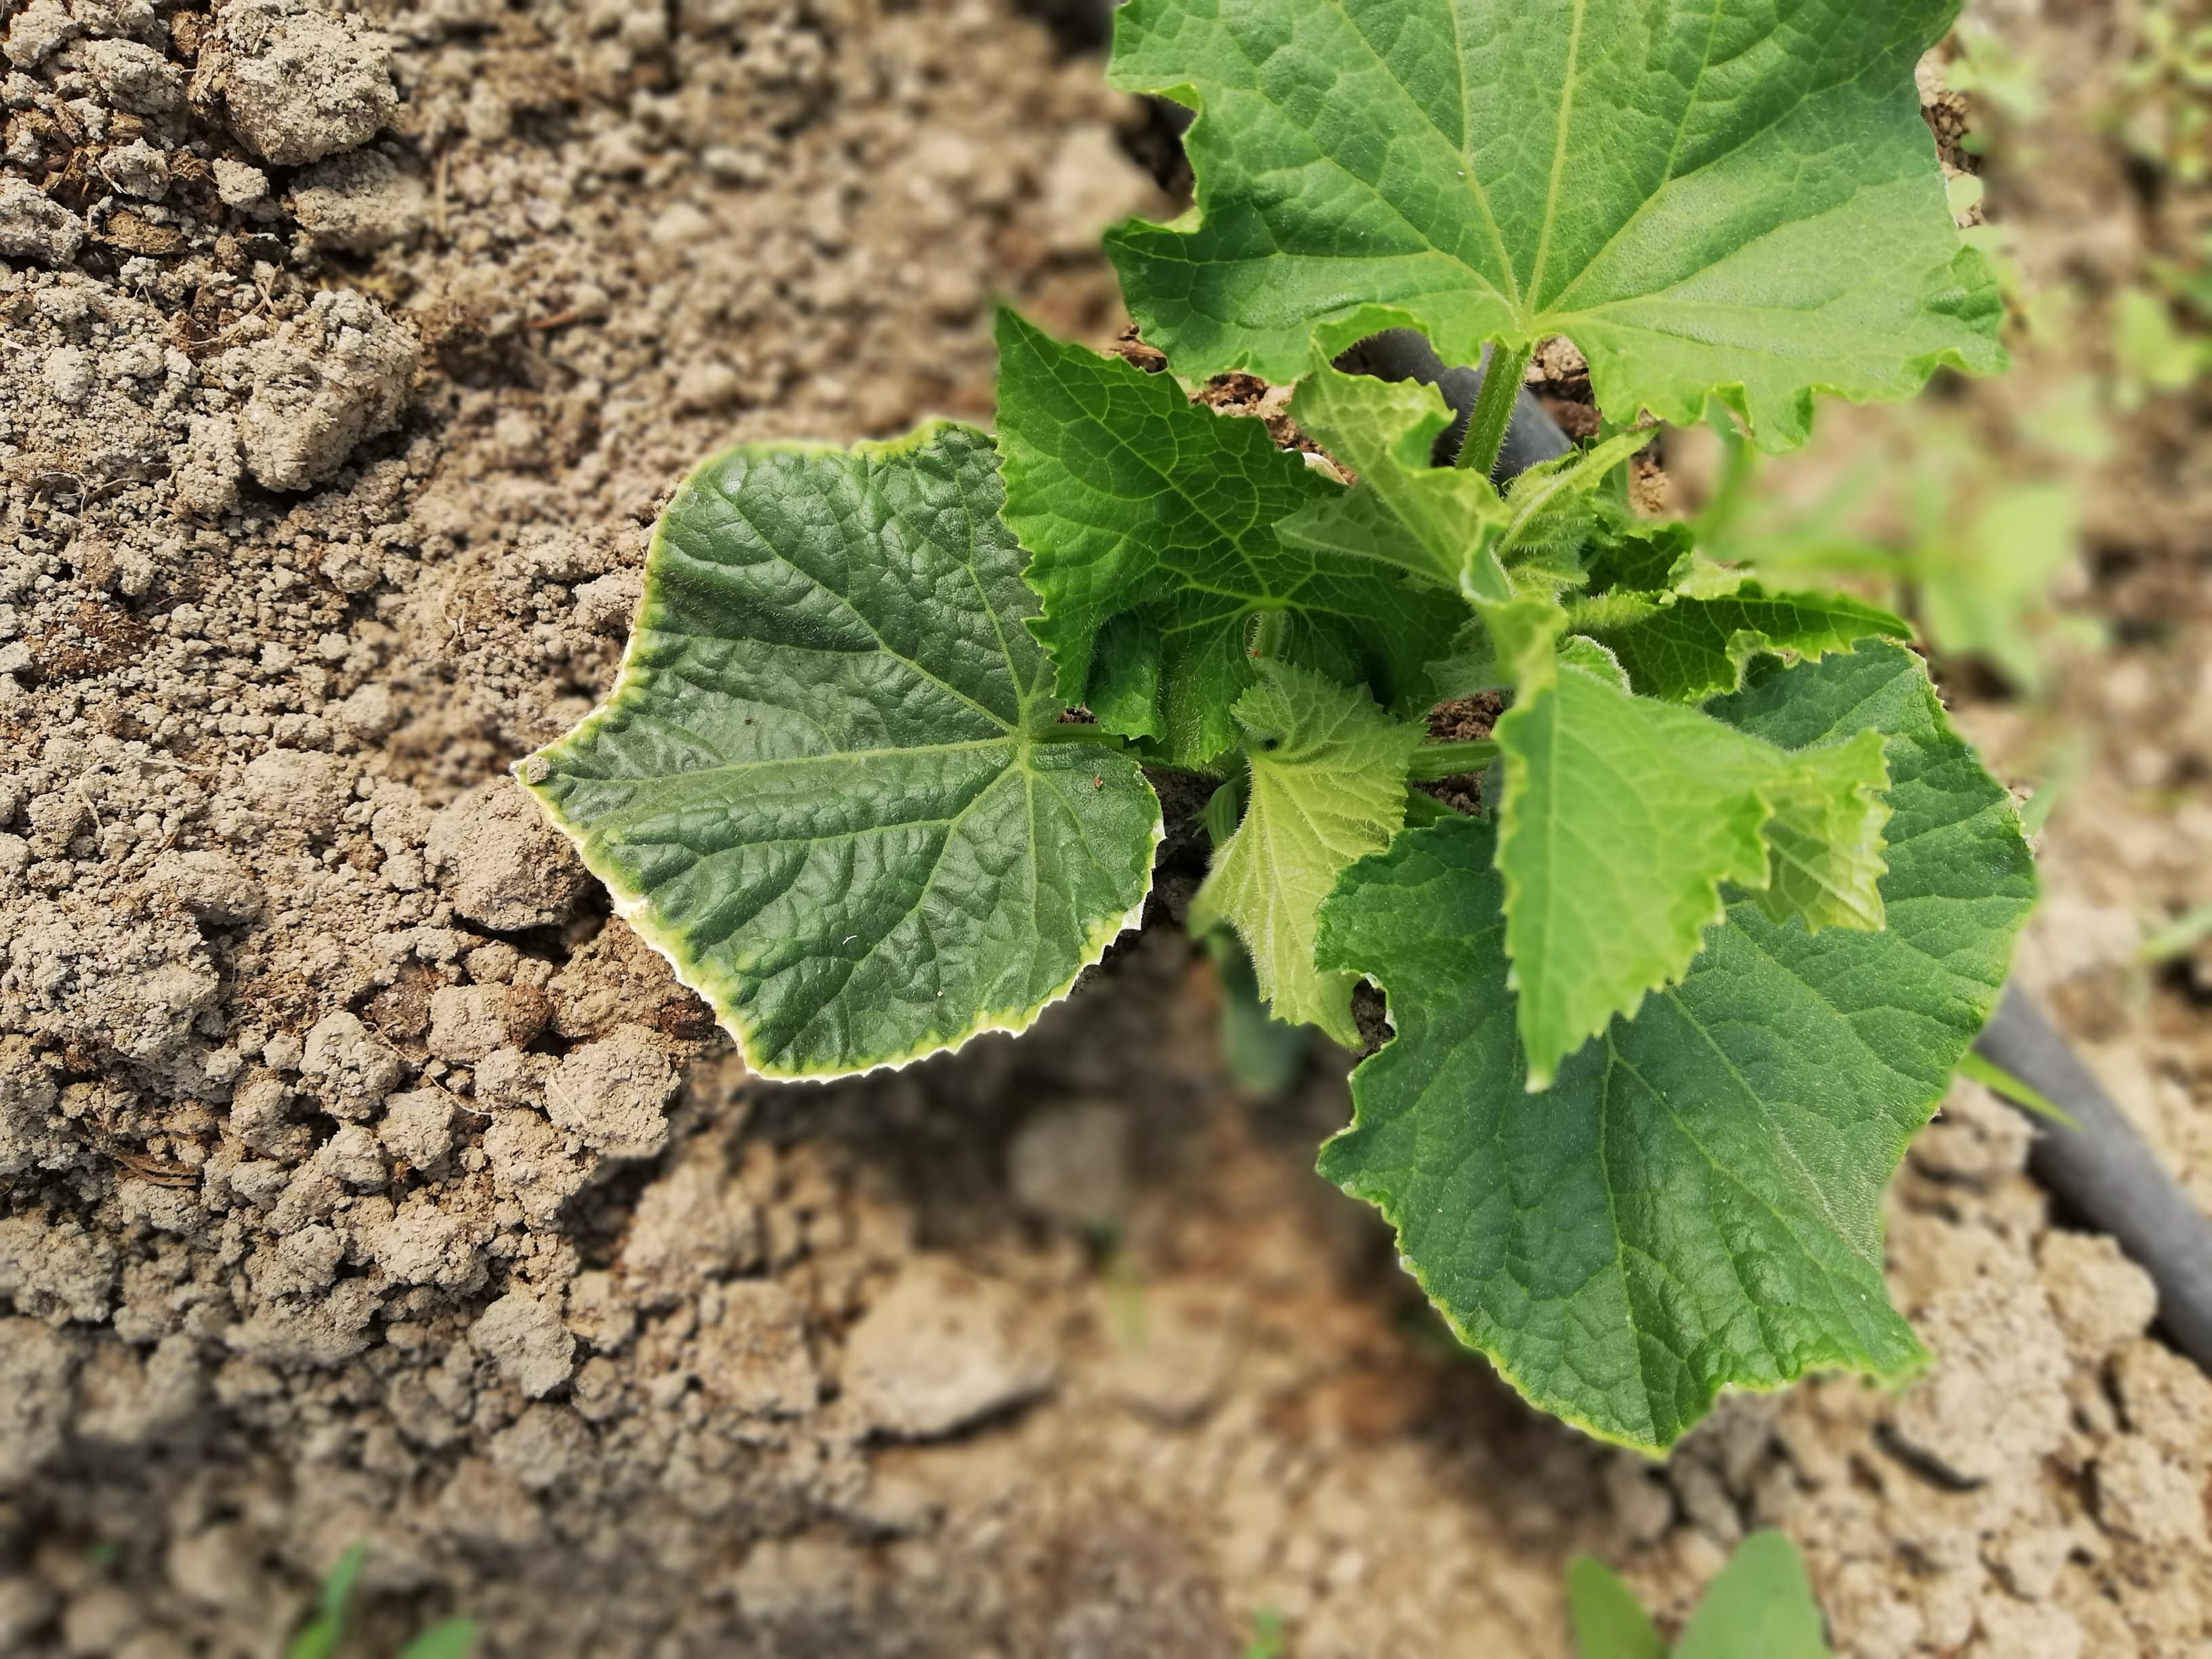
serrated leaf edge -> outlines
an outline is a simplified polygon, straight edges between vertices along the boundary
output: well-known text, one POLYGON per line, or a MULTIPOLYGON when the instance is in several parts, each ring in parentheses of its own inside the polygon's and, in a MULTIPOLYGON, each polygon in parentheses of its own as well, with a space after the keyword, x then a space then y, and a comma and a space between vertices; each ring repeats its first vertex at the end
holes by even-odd
MULTIPOLYGON (((754 1054, 750 1029, 687 966, 667 933, 643 916, 649 900, 594 860, 583 836, 531 775, 550 749, 574 740, 599 724, 629 685, 646 595, 641 592, 614 681, 605 698, 560 737, 515 763, 511 773, 612 898, 614 915, 668 964, 678 981, 707 1004, 752 1074, 772 1080, 825 1083, 899 1071, 991 1033, 1020 1034, 1034 1024, 1048 1008, 1067 999, 1084 973, 1097 964, 1121 935, 1138 929, 1153 885, 1150 867, 1165 838, 1164 810, 1155 817, 1143 890, 1127 913, 1092 930, 1079 953, 1078 968, 1066 981, 1038 1002, 1023 1009, 985 1011, 967 1030, 907 1052, 856 1066, 841 1068, 777 1067, 754 1054)), ((686 482, 738 452, 892 457, 923 447, 941 432, 963 423, 937 417, 895 439, 843 444, 825 441, 770 440, 731 445, 709 455, 686 474, 686 482)), ((647 546, 647 565, 663 544, 665 511, 647 546)), ((1031 741, 1017 736, 1018 763, 1024 765, 1031 741)))
MULTIPOLYGON (((1360 1130, 1364 1111, 1355 1089, 1351 1121, 1324 1139, 1316 1158, 1316 1173, 1351 1196, 1372 1206, 1390 1227, 1397 1266, 1414 1281, 1428 1304, 1467 1350, 1480 1354, 1513 1392, 1533 1408, 1570 1425, 1602 1443, 1632 1450, 1656 1462, 1664 1461, 1695 1423, 1670 1440, 1640 1440, 1601 1426, 1566 1402, 1531 1386, 1499 1353, 1471 1334, 1431 1287, 1427 1274, 1407 1250, 1399 1206, 1362 1181, 1340 1181, 1327 1169, 1330 1147, 1360 1130)), ((1934 1356, 1912 1332, 1916 1352, 1907 1362, 1886 1370, 1871 1370, 1844 1361, 1812 1364, 1794 1374, 1778 1377, 1771 1384, 1727 1383, 1716 1389, 1698 1420, 1702 1422, 1719 1399, 1729 1394, 1777 1395, 1817 1374, 1858 1375, 1892 1389, 1912 1381, 1932 1363, 1934 1356)), ((1942 1097, 1940 1091, 1929 1098, 1920 1125, 1899 1136, 1889 1163, 1893 1177, 1916 1134, 1932 1120, 1942 1097)), ((1371 984, 1381 996, 1394 1042, 1399 1028, 1390 989, 1376 969, 1346 969, 1371 984)), ((1387 849, 1346 869, 1322 913, 1366 863, 1389 856, 1387 849)), ((1352 1079, 1382 1049, 1379 1048, 1353 1067, 1352 1079)), ((1991 991, 1983 1023, 1994 1012, 1998 992, 1991 991)))
MULTIPOLYGON (((1524 1089, 1532 1097, 1550 1089, 1560 1064, 1609 1029, 1615 1017, 1632 1022, 1648 996, 1679 982, 1688 967, 1638 988, 1627 1001, 1607 1014, 1596 1027, 1581 1031, 1550 1066, 1540 1069, 1528 1057, 1526 1033, 1519 1028, 1520 967, 1509 945, 1505 951, 1508 965, 1507 987, 1516 996, 1516 1035, 1526 1062, 1524 1089)), ((1502 884, 1501 916, 1507 929, 1526 895, 1525 884, 1504 855, 1509 833, 1528 833, 1521 821, 1500 813, 1498 867, 1502 884)), ((1729 904, 1723 890, 1733 878, 1720 875, 1704 883, 1706 902, 1697 926, 1698 943, 1688 961, 1695 962, 1713 927, 1725 922, 1729 904)), ((1528 766, 1508 742, 1501 747, 1509 800, 1526 779, 1528 766)), ((1743 798, 1754 812, 1752 827, 1764 849, 1765 826, 1772 820, 1773 808, 1756 788, 1749 788, 1743 798)), ((1600 679, 1590 668, 1562 657, 1558 659, 1556 672, 1573 672, 1600 679)), ((1626 675, 1613 659, 1620 693, 1631 696, 1626 675)), ((1532 701, 1509 710, 1498 724, 1502 727, 1532 701)), ((1613 654, 1594 641, 1585 641, 1611 659, 1613 654)), ((1749 888, 1747 880, 1735 883, 1749 888)))
MULTIPOLYGON (((1399 1207, 1361 1182, 1340 1181, 1326 1169, 1329 1147, 1361 1129, 1364 1111, 1357 1086, 1351 1087, 1352 1119, 1324 1140, 1317 1158, 1317 1174, 1355 1198, 1373 1206, 1391 1228, 1397 1261, 1462 1346, 1482 1357, 1527 1404, 1604 1443, 1635 1451, 1657 1462, 1664 1460, 1680 1439, 1644 1442, 1601 1428, 1578 1412, 1533 1389, 1498 1354, 1475 1339, 1432 1291, 1427 1276, 1407 1252, 1399 1207)), ((1856 1375, 1894 1389, 1923 1374, 1936 1357, 1907 1326, 1917 1352, 1907 1361, 1884 1370, 1841 1362, 1812 1364, 1767 1384, 1726 1383, 1715 1389, 1698 1422, 1709 1416, 1714 1403, 1729 1394, 1776 1395, 1815 1375, 1856 1375)), ((1918 1109, 1918 1123, 1899 1133, 1887 1150, 1886 1184, 1895 1176, 1914 1139, 1936 1117, 1948 1083, 1933 1090, 1918 1109)), ((1342 964, 1342 956, 1329 950, 1328 911, 1364 866, 1389 858, 1387 849, 1347 867, 1322 908, 1316 954, 1317 966, 1326 958, 1342 964)), ((1978 749, 1949 721, 1948 712, 1922 664, 1918 691, 1933 708, 1939 730, 1981 766, 1978 749)), ((1346 966, 1343 970, 1357 973, 1381 994, 1394 1042, 1400 1030, 1390 989, 1379 969, 1346 966)), ((2005 982, 2002 979, 1968 999, 1978 1010, 1977 1033, 1994 1014, 2005 982)), ((1991 805, 2027 846, 2018 799, 2002 788, 1991 805)), ((2015 952, 2029 914, 2025 909, 2008 931, 2008 952, 2015 952)), ((1354 1086, 1360 1073, 1389 1043, 1385 1042, 1355 1065, 1349 1080, 1354 1086)), ((1909 649, 1886 641, 1903 658, 1919 660, 1909 649)), ((1972 1053, 1972 1036, 1960 1048, 1961 1056, 1972 1053)))
MULTIPOLYGON (((1752 418, 1748 386, 1742 380, 1715 382, 1696 398, 1686 394, 1674 407, 1629 399, 1620 383, 1632 370, 1614 352, 1602 351, 1589 359, 1594 393, 1600 410, 1635 401, 1617 417, 1632 422, 1647 413, 1661 422, 1680 426, 1696 425, 1710 400, 1717 400, 1735 416, 1754 450, 1769 455, 1794 452, 1809 441, 1820 399, 1826 397, 1858 407, 1908 400, 1919 395, 1942 368, 1977 376, 2001 374, 2011 368, 2010 354, 1999 336, 2007 312, 1996 268, 1983 251, 1962 240, 1947 265, 1956 293, 1980 290, 1995 297, 1996 322, 1978 338, 1984 356, 1972 362, 1960 346, 1944 346, 1901 361, 1899 390, 1856 393, 1826 381, 1808 381, 1796 390, 1786 417, 1759 424, 1752 418)), ((1364 300, 1307 319, 1309 336, 1334 354, 1368 336, 1397 325, 1428 331, 1402 306, 1364 300)), ((1213 115, 1194 82, 1157 84, 1120 67, 1121 18, 1118 17, 1104 80, 1115 90, 1165 100, 1190 112, 1183 147, 1194 157, 1205 144, 1213 115)), ((1133 216, 1107 228, 1103 245, 1125 294, 1130 283, 1124 264, 1127 238, 1140 233, 1164 233, 1188 240, 1203 228, 1206 189, 1199 178, 1188 208, 1165 222, 1133 216)), ((1569 323, 1588 320, 1589 309, 1555 313, 1549 330, 1534 334, 1518 315, 1519 305, 1510 301, 1517 327, 1488 338, 1504 348, 1534 347, 1547 337, 1565 337, 1582 349, 1569 323)), ((1244 343, 1231 360, 1206 368, 1206 374, 1248 372, 1276 384, 1293 384, 1304 378, 1304 368, 1260 361, 1253 347, 1244 343)), ((1948 35, 1964 0, 1946 0, 1931 25, 1923 54, 1948 35)), ((1449 356, 1447 343, 1431 339, 1431 343, 1449 356)))

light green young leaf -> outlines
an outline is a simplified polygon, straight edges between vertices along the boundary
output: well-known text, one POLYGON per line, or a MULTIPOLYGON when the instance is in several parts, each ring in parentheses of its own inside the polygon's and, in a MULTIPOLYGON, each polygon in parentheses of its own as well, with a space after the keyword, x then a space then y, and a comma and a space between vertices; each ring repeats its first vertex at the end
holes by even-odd
POLYGON ((1751 895, 1767 918, 1778 924, 1799 916, 1811 933, 1832 926, 1875 932, 1886 923, 1879 883, 1885 872, 1883 831, 1890 811, 1884 796, 1889 783, 1884 739, 1879 732, 1868 729, 1849 741, 1802 751, 1795 757, 1797 764, 1759 786, 1774 813, 1765 830, 1769 857, 1767 882, 1751 895))
POLYGON ((1666 1644, 1646 1612, 1618 1576, 1595 1558, 1583 1554, 1571 1561, 1567 1573, 1567 1598, 1577 1659, 1666 1659, 1666 1644))
POLYGON ((1292 405, 1293 416, 1360 476, 1350 494, 1318 501, 1279 526, 1285 542, 1354 552, 1455 587, 1479 618, 1462 626, 1429 671, 1438 699, 1518 686, 1525 692, 1549 681, 1553 646, 1569 624, 1557 595, 1583 580, 1580 561, 1585 544, 1603 528, 1607 546, 1632 533, 1609 522, 1595 495, 1610 470, 1645 441, 1645 434, 1627 434, 1522 473, 1504 495, 1480 473, 1431 465, 1433 445, 1452 417, 1435 386, 1343 374, 1318 352, 1292 405))
POLYGON ((318 1590, 315 1617, 295 1634, 285 1648, 286 1659, 333 1659, 345 1638, 353 1595, 368 1558, 368 1547, 362 1543, 351 1546, 332 1567, 318 1590))
POLYGON ((1186 376, 1244 368, 1280 382, 1304 374, 1313 336, 1336 349, 1385 325, 1420 326, 1447 361, 1469 362, 1486 339, 1520 345, 1563 333, 1588 357, 1600 406, 1624 418, 1643 408, 1678 424, 1697 419, 1712 393, 1744 415, 1762 447, 1790 447, 1805 438, 1815 390, 1860 399, 1909 396, 1942 363, 1984 372, 2001 367, 1998 286, 1983 255, 1960 246, 1914 84, 1916 60, 1946 33, 1955 5, 1918 0, 1799 0, 1785 6, 1607 0, 1133 0, 1119 16, 1111 78, 1122 88, 1170 96, 1201 112, 1186 139, 1198 182, 1196 210, 1170 227, 1132 222, 1108 238, 1133 315, 1186 376))
POLYGON ((1778 920, 1801 914, 1808 926, 1879 927, 1883 769, 1880 737, 1868 733, 1838 749, 1790 755, 1697 711, 1629 694, 1609 657, 1598 672, 1586 656, 1563 650, 1551 685, 1523 693, 1495 728, 1505 769, 1498 854, 1521 1038, 1528 1056, 1528 1088, 1547 1088, 1561 1058, 1603 1030, 1617 1013, 1633 1017, 1646 994, 1680 980, 1725 911, 1724 884, 1759 890, 1759 905, 1778 920))
POLYGON ((1096 727, 1060 726, 1050 665, 1024 625, 1034 613, 1017 543, 1000 524, 997 461, 984 434, 938 423, 896 442, 849 452, 752 445, 726 452, 693 473, 663 517, 647 562, 645 599, 611 699, 574 731, 523 764, 522 776, 635 928, 710 1002, 755 1070, 773 1077, 828 1077, 909 1061, 988 1030, 1022 1030, 1137 917, 1161 833, 1159 805, 1132 757, 1096 727))
POLYGON ((1275 446, 1261 422, 1221 416, 1189 402, 1172 379, 1053 340, 1010 313, 1001 313, 999 432, 1006 478, 1006 521, 1035 556, 1027 574, 1044 608, 1030 625, 1054 656, 1062 700, 1085 703, 1108 728, 1156 740, 1169 763, 1203 768, 1237 742, 1231 709, 1254 678, 1249 637, 1256 617, 1276 614, 1290 624, 1279 654, 1344 683, 1368 685, 1385 704, 1407 713, 1432 702, 1426 664, 1443 654, 1465 612, 1451 594, 1352 553, 1285 545, 1276 526, 1306 505, 1344 495, 1341 486, 1275 446))
POLYGON ((1294 397, 1291 413, 1302 428, 1359 475, 1362 487, 1317 501, 1281 526, 1284 539, 1305 547, 1347 549, 1395 565, 1457 593, 1465 575, 1487 597, 1503 601, 1511 596, 1502 570, 1482 557, 1511 517, 1504 499, 1488 477, 1476 471, 1431 465, 1434 444, 1453 419, 1436 386, 1412 381, 1390 381, 1338 371, 1318 352, 1294 397))
POLYGON ((1316 972, 1313 953, 1316 911, 1346 867, 1387 846, 1404 821, 1408 770, 1422 728, 1389 717, 1364 693, 1287 665, 1262 661, 1258 681, 1236 705, 1251 771, 1249 798, 1243 823, 1219 852, 1192 909, 1192 923, 1201 929, 1223 921, 1233 926, 1250 952, 1261 991, 1279 1019, 1315 1024, 1334 1040, 1356 1049, 1360 1041, 1348 1005, 1356 975, 1316 972))
POLYGON ((1571 628, 1606 646, 1623 665, 1639 695, 1691 703, 1739 689, 1747 662, 1760 653, 1790 653, 1808 658, 1847 649, 1867 637, 1911 638, 1910 625, 1882 609, 1843 594, 1769 592, 1754 580, 1744 580, 1731 592, 1710 598, 1618 591, 1568 604, 1571 628))
POLYGON ((1949 730, 1917 659, 1889 645, 1791 667, 1765 659, 1715 713, 1746 735, 1793 750, 1838 744, 1869 727, 1886 735, 1892 776, 1885 932, 1777 927, 1748 899, 1736 902, 1686 978, 1566 1061, 1546 1097, 1524 1093, 1492 829, 1457 817, 1401 834, 1387 854, 1353 866, 1323 907, 1316 959, 1323 970, 1363 972, 1384 987, 1397 1036, 1353 1074, 1354 1124, 1323 1147, 1322 1174, 1381 1207, 1397 1230, 1401 1254, 1463 1340, 1489 1354, 1531 1402, 1610 1440, 1662 1451, 1705 1413, 1723 1386, 1771 1389, 1826 1366, 1897 1376, 1920 1364, 1923 1351, 1886 1301, 1880 1194, 1911 1134, 1926 1121, 2004 983, 2013 939, 2033 901, 2033 870, 2011 800, 1949 730))
MULTIPOLYGON (((1578 635, 1562 640, 1557 647, 1556 667, 1572 667, 1595 679, 1624 699, 1632 694, 1626 671, 1608 650, 1589 639, 1578 635)), ((1547 685, 1553 684, 1553 676, 1547 676, 1542 683, 1547 685)))
MULTIPOLYGON (((1825 1642, 1822 1617, 1796 1547, 1778 1531, 1750 1534, 1710 1586, 1674 1652, 1674 1659, 1834 1659, 1825 1642)), ((1569 1565, 1568 1598, 1578 1659, 1666 1659, 1667 1647, 1649 1616, 1619 1577, 1595 1559, 1583 1555, 1569 1565)))
POLYGON ((1749 1534, 1705 1594, 1674 1651, 1674 1659, 1835 1659, 1825 1639, 1824 1621, 1797 1550, 1783 1534, 1767 1529, 1749 1534))
POLYGON ((1631 429, 1524 470, 1511 481, 1507 492, 1511 514, 1498 550, 1504 563, 1526 577, 1541 569, 1552 572, 1558 586, 1576 586, 1588 580, 1584 562, 1595 538, 1617 521, 1629 522, 1626 507, 1614 507, 1603 492, 1619 468, 1650 445, 1659 428, 1652 426, 1631 429))
POLYGON ((468 1659, 475 1652, 480 1632, 478 1625, 472 1620, 462 1618, 446 1621, 424 1631, 411 1640, 398 1656, 398 1659, 468 1659))
POLYGON ((1453 418, 1436 386, 1424 383, 1388 381, 1339 371, 1317 350, 1291 410, 1299 424, 1359 474, 1361 488, 1313 504, 1281 525, 1281 534, 1295 544, 1358 551, 1466 594, 1476 603, 1507 603, 1517 594, 1552 595, 1581 580, 1580 554, 1601 520, 1596 495, 1611 470, 1649 442, 1651 432, 1629 433, 1526 470, 1502 494, 1480 472, 1431 465, 1434 443, 1453 418))

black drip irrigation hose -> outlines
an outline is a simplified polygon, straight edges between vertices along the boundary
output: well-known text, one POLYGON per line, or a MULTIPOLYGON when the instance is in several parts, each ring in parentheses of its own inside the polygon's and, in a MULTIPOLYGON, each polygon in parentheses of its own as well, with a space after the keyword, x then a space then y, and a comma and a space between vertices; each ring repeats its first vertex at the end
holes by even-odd
MULTIPOLYGON (((1436 386, 1455 416, 1453 423, 1438 439, 1431 458, 1437 466, 1450 466, 1455 461, 1487 372, 1492 349, 1486 345, 1477 366, 1447 367, 1425 336, 1411 327, 1387 330, 1358 343, 1336 359, 1337 368, 1389 381, 1415 381, 1436 386)), ((1524 386, 1519 393, 1492 477, 1501 483, 1536 465, 1565 455, 1573 447, 1571 441, 1524 386)))
POLYGON ((2072 1127, 2035 1115, 2039 1133, 2030 1153, 2030 1170, 2038 1182, 2079 1215, 2112 1237, 2124 1253, 2148 1273, 2158 1290, 2160 1324, 2176 1348, 2212 1371, 2212 1224, 2031 1000, 2015 987, 2007 988, 1995 1016, 1974 1044, 1977 1054, 2037 1091, 2074 1120, 2072 1127))

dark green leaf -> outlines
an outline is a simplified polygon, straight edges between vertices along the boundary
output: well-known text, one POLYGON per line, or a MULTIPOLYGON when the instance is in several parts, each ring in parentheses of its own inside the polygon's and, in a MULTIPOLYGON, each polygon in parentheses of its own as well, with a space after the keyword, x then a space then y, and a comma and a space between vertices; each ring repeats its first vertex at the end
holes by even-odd
POLYGON ((1034 556, 1028 579, 1044 603, 1033 626, 1053 654, 1063 700, 1085 702, 1111 729, 1157 740, 1167 763, 1204 767, 1239 742, 1231 710, 1253 679, 1250 637, 1257 618, 1273 614, 1289 623, 1279 655, 1344 684, 1363 684, 1396 712, 1411 713, 1434 700, 1426 665, 1444 654, 1465 611, 1456 599, 1356 554, 1285 545, 1276 526, 1304 506, 1345 494, 1340 485, 1275 445, 1261 421, 1221 416, 1188 401, 1174 380, 1050 338, 1006 312, 998 329, 1001 361, 1000 432, 1007 483, 1006 520, 1034 556))
POLYGON ((1175 98, 1202 112, 1186 138, 1198 183, 1196 212, 1170 227, 1132 223, 1108 239, 1133 315, 1184 375, 1247 368, 1279 382, 1304 374, 1316 328, 1333 349, 1389 325, 1421 327, 1447 362, 1469 362, 1486 339, 1522 345, 1564 333, 1588 356, 1599 404, 1624 419, 1643 408, 1678 424, 1698 418, 1711 393, 1744 414, 1762 447, 1802 442, 1816 389, 1860 399, 1910 395, 1940 363, 1985 371, 2000 366, 1998 286, 1981 254, 1960 246, 1914 82, 1917 59, 1947 32, 1954 6, 1922 0, 1793 0, 1762 5, 1633 0, 1134 0, 1120 15, 1112 74, 1120 87, 1175 98))
POLYGON ((937 424, 895 443, 853 451, 748 446, 708 460, 678 492, 653 541, 642 609, 611 701, 524 766, 524 777, 635 926, 714 1006, 755 1069, 772 1077, 823 1077, 904 1062, 991 1030, 1022 1030, 1137 917, 1160 833, 1158 805, 1133 760, 1094 726, 1060 726, 1050 665, 1024 625, 1034 613, 1018 545, 1000 522, 998 466, 988 437, 964 428, 937 424))
POLYGON ((1458 817, 1401 834, 1388 854, 1352 867, 1322 909, 1318 962, 1382 982, 1398 1036, 1354 1074, 1355 1123, 1322 1149, 1322 1172, 1381 1207, 1397 1229, 1402 1255, 1464 1340, 1490 1354, 1531 1401, 1606 1438, 1662 1450, 1705 1413, 1721 1387, 1772 1388, 1825 1366, 1895 1376, 1920 1364, 1923 1352, 1884 1295, 1881 1192, 1910 1137, 1927 1119, 2003 984, 2014 937, 2033 900, 2033 872, 2011 801, 1948 728, 1917 659, 1893 646, 1871 644, 1791 669, 1767 659, 1713 712, 1747 734, 1793 750, 1837 743, 1869 727, 1887 735, 1891 787, 1883 933, 1776 925, 1748 898, 1733 905, 1684 980, 1566 1060, 1548 1094, 1524 1093, 1492 828, 1458 817))

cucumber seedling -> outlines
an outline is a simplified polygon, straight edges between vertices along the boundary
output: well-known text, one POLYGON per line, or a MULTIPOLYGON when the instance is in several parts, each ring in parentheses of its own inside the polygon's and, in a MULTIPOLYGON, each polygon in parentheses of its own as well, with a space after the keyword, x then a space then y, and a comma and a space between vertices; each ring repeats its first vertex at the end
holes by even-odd
POLYGON ((1405 1261, 1448 1321, 1538 1406, 1611 1441, 1662 1450, 1730 1387, 1774 1388, 1821 1366, 1899 1376, 1924 1357, 1883 1289, 1881 1192, 1996 1001, 2033 884, 2016 811, 1950 727, 1899 619, 1844 594, 1773 589, 1700 553, 1692 526, 1638 518, 1620 481, 1647 427, 1493 484, 1489 477, 1529 354, 1548 336, 1571 339, 1614 417, 1729 418, 1764 451, 1801 443, 1817 395, 1907 397, 1938 368, 1998 369, 1998 290, 1983 256, 1960 243, 1912 76, 1952 10, 1922 0, 1132 0, 1116 21, 1114 82, 1188 106, 1196 206, 1173 225, 1130 223, 1108 238, 1130 308, 1173 374, 1151 375, 1002 316, 997 436, 946 423, 854 450, 748 445, 708 460, 680 489, 653 540, 641 608, 611 700, 521 771, 631 922, 702 995, 763 1076, 818 1079, 898 1065, 1035 1020, 1141 913, 1163 826, 1147 765, 1215 779, 1213 864, 1195 918, 1236 930, 1273 1012, 1358 1047, 1354 985, 1380 985, 1395 1033, 1353 1073, 1353 1122, 1322 1148, 1322 1170, 1390 1218, 1405 1261), (1409 326, 1451 362, 1492 362, 1456 466, 1431 465, 1450 416, 1434 388, 1346 374, 1334 365, 1362 338, 1409 326), (1276 449, 1262 424, 1194 406, 1184 385, 1233 369, 1297 386, 1291 414, 1339 466, 1276 449), (1509 705, 1486 739, 1431 744, 1423 718, 1436 703, 1486 690, 1509 705), (1483 769, 1482 815, 1445 810, 1413 783, 1483 769))
MULTIPOLYGON (((1802 1559, 1787 1536, 1770 1529, 1748 1535, 1707 1589, 1672 1650, 1673 1659, 1834 1659, 1802 1559)), ((1619 1578, 1595 1558, 1583 1555, 1570 1565, 1567 1583, 1569 1610, 1578 1659, 1668 1659, 1669 1649, 1652 1620, 1619 1578)))

